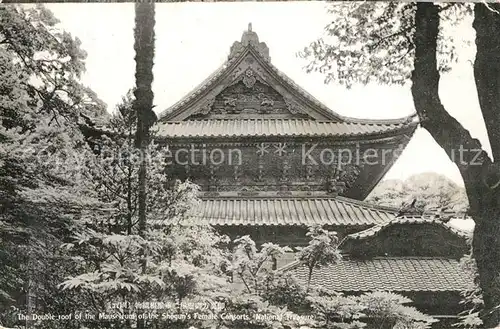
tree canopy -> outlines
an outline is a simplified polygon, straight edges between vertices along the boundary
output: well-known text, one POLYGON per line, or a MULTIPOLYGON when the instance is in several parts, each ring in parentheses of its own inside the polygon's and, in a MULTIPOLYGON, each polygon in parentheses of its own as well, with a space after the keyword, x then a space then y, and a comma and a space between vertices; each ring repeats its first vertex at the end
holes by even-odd
MULTIPOLYGON (((350 88, 354 84, 380 83, 385 84, 404 85, 410 83, 415 50, 414 42, 416 5, 413 3, 381 2, 366 2, 357 1, 351 2, 330 4, 328 10, 333 19, 325 28, 325 34, 304 48, 298 55, 310 62, 305 69, 309 72, 319 72, 325 75, 325 83, 335 82, 350 88)), ((444 27, 440 30, 438 42, 439 47, 438 51, 439 61, 438 65, 440 72, 448 72, 459 59, 459 49, 462 44, 463 40, 457 39, 455 35, 449 33, 450 27, 460 24, 465 17, 472 15, 472 4, 454 4, 444 3, 439 5, 440 16, 445 22, 444 27)))

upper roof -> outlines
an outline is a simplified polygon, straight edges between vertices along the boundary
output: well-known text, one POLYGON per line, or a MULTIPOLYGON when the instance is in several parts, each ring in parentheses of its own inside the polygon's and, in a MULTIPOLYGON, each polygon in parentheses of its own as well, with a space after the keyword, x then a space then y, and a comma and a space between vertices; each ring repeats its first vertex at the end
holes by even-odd
MULTIPOLYGON (((228 60, 224 63, 192 91, 176 103, 159 115, 159 122, 172 121, 182 121, 197 113, 205 113, 213 108, 214 99, 229 87, 233 86, 239 81, 243 81, 250 89, 258 81, 274 90, 284 100, 287 108, 293 108, 293 113, 299 113, 311 119, 338 122, 363 123, 367 121, 354 118, 345 117, 333 111, 302 88, 272 64, 270 60, 269 49, 265 43, 259 41, 257 34, 253 30, 250 23, 248 29, 243 33, 241 42, 236 41, 232 46, 228 60)), ((390 124, 391 120, 374 120, 381 124, 390 124)), ((404 121, 409 118, 403 118, 398 121, 404 121)), ((253 101, 262 101, 260 98, 253 101)))
POLYGON ((247 198, 210 198, 202 200, 197 217, 204 223, 217 226, 302 226, 320 225, 341 226, 369 226, 386 223, 394 219, 397 213, 397 209, 378 206, 342 197, 311 197, 303 198, 293 197, 265 198, 261 197, 247 198))
POLYGON ((400 132, 411 130, 410 133, 416 128, 416 123, 406 119, 381 122, 372 122, 367 120, 363 122, 338 122, 300 119, 213 119, 207 120, 169 121, 160 123, 156 126, 158 130, 158 135, 164 138, 229 137, 254 137, 258 136, 273 137, 344 137, 369 136, 368 135, 378 136, 386 134, 391 135, 400 132))

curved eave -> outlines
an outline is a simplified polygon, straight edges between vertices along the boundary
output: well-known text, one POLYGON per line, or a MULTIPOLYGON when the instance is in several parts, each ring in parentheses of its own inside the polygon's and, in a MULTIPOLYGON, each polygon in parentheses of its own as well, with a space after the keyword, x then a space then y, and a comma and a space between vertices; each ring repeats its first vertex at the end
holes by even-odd
POLYGON ((247 197, 232 197, 202 198, 198 212, 191 217, 196 223, 222 227, 280 227, 284 226, 305 227, 317 225, 336 227, 349 227, 364 228, 390 221, 397 215, 393 210, 363 202, 340 197, 285 197, 281 196, 267 197, 263 196, 247 197))
MULTIPOLYGON (((159 140, 172 141, 194 141, 199 140, 217 142, 225 142, 256 141, 285 138, 292 138, 298 141, 301 139, 317 139, 315 138, 328 139, 333 138, 339 141, 350 141, 363 140, 368 142, 372 140, 376 142, 381 139, 394 138, 405 139, 405 145, 410 139, 418 125, 415 121, 404 125, 383 129, 375 130, 371 132, 365 127, 361 130, 349 132, 350 131, 304 131, 300 132, 288 130, 276 131, 278 130, 260 131, 243 131, 239 129, 231 129, 221 126, 219 130, 213 129, 209 129, 205 134, 202 130, 189 127, 190 132, 186 128, 192 121, 171 121, 166 123, 160 123, 160 125, 171 125, 172 129, 168 127, 160 127, 156 132, 155 138, 159 140), (166 131, 170 134, 162 134, 162 130, 166 131)), ((215 120, 203 120, 211 125, 217 122, 215 120)), ((318 121, 312 120, 313 123, 318 121)), ((196 124, 200 123, 197 120, 196 124)))
MULTIPOLYGON (((379 143, 388 138, 403 138, 408 141, 418 125, 411 122, 409 125, 390 130, 386 130, 380 133, 373 133, 369 134, 361 133, 345 134, 341 135, 333 133, 329 134, 266 134, 244 135, 238 134, 210 135, 189 135, 189 134, 177 136, 163 136, 153 129, 154 137, 156 140, 180 142, 187 141, 192 142, 198 140, 217 142, 247 142, 258 141, 262 139, 277 138, 275 139, 283 138, 306 139, 323 138, 321 139, 333 138, 338 141, 363 140, 370 142, 379 143)), ((85 135, 90 135, 94 136, 103 135, 113 136, 120 133, 105 126, 97 125, 91 126, 84 124, 80 124, 79 127, 85 135)), ((186 123, 186 120, 181 122, 186 123)))

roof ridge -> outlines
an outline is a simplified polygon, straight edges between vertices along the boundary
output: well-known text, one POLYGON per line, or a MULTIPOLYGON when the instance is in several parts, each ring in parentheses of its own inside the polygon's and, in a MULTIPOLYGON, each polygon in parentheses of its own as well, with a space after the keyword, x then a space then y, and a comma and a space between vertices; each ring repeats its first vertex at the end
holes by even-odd
POLYGON ((269 50, 264 41, 256 44, 249 39, 245 42, 243 42, 245 34, 255 34, 256 42, 258 42, 258 36, 249 29, 243 33, 242 41, 241 42, 235 41, 232 46, 228 58, 215 70, 197 85, 186 95, 163 111, 158 116, 160 121, 168 120, 172 115, 176 115, 181 106, 189 102, 208 89, 208 86, 212 85, 217 81, 230 69, 236 64, 240 63, 249 53, 253 55, 259 61, 266 65, 269 70, 274 74, 277 79, 285 83, 285 86, 290 88, 306 101, 312 103, 320 114, 333 120, 355 123, 377 124, 381 122, 394 123, 400 123, 412 120, 416 117, 415 113, 403 118, 385 120, 383 119, 361 119, 344 116, 334 111, 316 97, 300 86, 291 78, 275 66, 271 61, 268 52, 269 50), (237 42, 241 45, 241 49, 237 49, 233 54, 233 48, 237 42), (267 48, 267 55, 262 52, 261 46, 267 48))
POLYGON ((313 95, 305 90, 297 84, 294 80, 289 77, 283 72, 277 68, 274 64, 267 60, 256 50, 257 55, 264 61, 270 65, 270 68, 276 71, 277 75, 294 88, 298 90, 305 98, 314 103, 318 106, 323 110, 325 110, 338 119, 340 119, 346 123, 372 123, 374 124, 385 121, 393 123, 402 123, 413 120, 418 117, 416 112, 404 117, 392 119, 367 119, 355 118, 342 115, 331 109, 325 104, 318 99, 313 95))
POLYGON ((294 269, 302 265, 299 260, 295 260, 291 262, 275 270, 279 273, 289 271, 294 269))
POLYGON ((222 64, 199 84, 194 87, 189 93, 160 113, 158 121, 164 122, 173 116, 177 115, 181 106, 197 98, 197 96, 207 91, 209 86, 215 83, 229 70, 240 62, 249 53, 255 56, 258 61, 260 61, 268 67, 271 72, 277 79, 282 81, 307 102, 311 102, 315 106, 317 111, 323 116, 329 118, 333 121, 337 121, 351 123, 379 124, 386 122, 389 124, 399 123, 403 123, 414 117, 415 114, 406 117, 395 119, 361 119, 344 116, 336 112, 331 109, 318 99, 300 86, 292 79, 280 70, 260 53, 255 47, 249 44, 239 51, 237 55, 227 60, 222 64))
MULTIPOLYGON (((333 118, 343 120, 342 116, 328 107, 314 96, 298 85, 294 80, 289 77, 283 72, 280 70, 257 51, 253 50, 253 53, 257 54, 257 59, 264 61, 274 73, 288 85, 297 91, 302 97, 316 105, 320 110, 326 112, 321 114, 325 115, 324 116, 333 118)), ((253 48, 250 48, 251 53, 253 48)))

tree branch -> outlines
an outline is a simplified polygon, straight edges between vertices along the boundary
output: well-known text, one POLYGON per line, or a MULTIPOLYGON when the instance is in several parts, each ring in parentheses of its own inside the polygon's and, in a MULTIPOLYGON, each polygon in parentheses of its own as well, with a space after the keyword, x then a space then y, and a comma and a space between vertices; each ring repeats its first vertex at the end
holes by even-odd
POLYGON ((386 41, 391 38, 402 35, 406 35, 404 34, 408 32, 415 26, 411 25, 405 28, 394 33, 383 37, 379 37, 377 41, 370 45, 368 45, 368 48, 373 51, 373 49, 375 49, 379 46, 385 41, 386 41))

